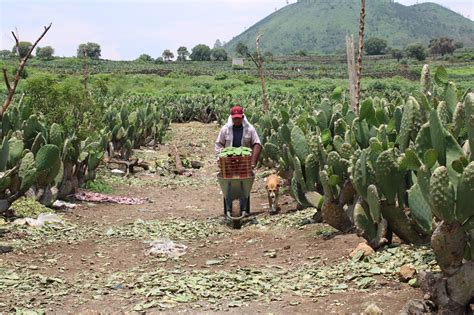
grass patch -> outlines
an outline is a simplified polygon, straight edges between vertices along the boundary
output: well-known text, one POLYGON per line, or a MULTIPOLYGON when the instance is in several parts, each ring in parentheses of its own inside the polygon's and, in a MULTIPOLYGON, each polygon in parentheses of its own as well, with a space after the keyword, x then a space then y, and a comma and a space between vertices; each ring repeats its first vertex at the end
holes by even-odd
POLYGON ((105 181, 101 179, 97 179, 95 180, 86 182, 85 187, 87 189, 94 192, 101 193, 111 193, 113 192, 113 188, 105 181))

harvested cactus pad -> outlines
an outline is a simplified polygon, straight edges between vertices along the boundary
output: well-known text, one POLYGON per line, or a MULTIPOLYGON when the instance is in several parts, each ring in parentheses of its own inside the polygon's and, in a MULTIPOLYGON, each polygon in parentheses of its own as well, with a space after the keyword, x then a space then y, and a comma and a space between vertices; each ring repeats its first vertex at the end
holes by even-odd
POLYGON ((37 201, 33 198, 25 197, 21 197, 12 203, 11 209, 13 209, 15 216, 22 217, 36 218, 39 214, 44 213, 53 213, 55 211, 43 205, 37 201))
POLYGON ((219 157, 242 156, 250 156, 252 151, 250 148, 246 147, 226 147, 228 148, 225 148, 219 153, 219 157))

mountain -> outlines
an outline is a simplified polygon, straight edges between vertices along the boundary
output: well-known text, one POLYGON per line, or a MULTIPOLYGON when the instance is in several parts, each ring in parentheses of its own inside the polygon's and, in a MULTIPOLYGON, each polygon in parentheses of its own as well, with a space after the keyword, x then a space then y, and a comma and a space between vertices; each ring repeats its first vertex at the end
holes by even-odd
MULTIPOLYGON (((300 0, 296 3, 288 5, 266 17, 231 40, 224 47, 229 53, 234 54, 237 43, 242 42, 254 51, 257 33, 262 33, 261 46, 262 51, 269 51, 275 54, 289 54, 302 50, 309 52, 330 53, 345 51, 345 35, 354 33, 354 41, 357 41, 359 24, 360 6, 360 0, 300 0)), ((465 47, 474 47, 474 22, 442 6, 432 3, 425 3, 407 6, 388 0, 367 0, 364 38, 377 37, 385 39, 390 47, 402 48, 411 43, 418 42, 428 44, 430 39, 445 36, 463 42, 465 47)))

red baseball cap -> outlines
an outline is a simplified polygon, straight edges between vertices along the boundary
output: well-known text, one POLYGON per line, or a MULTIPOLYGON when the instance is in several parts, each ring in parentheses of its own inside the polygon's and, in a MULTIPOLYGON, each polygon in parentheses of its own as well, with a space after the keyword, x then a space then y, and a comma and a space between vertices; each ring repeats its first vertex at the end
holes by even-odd
POLYGON ((242 107, 238 106, 233 106, 230 111, 231 117, 234 118, 243 118, 244 114, 242 107))

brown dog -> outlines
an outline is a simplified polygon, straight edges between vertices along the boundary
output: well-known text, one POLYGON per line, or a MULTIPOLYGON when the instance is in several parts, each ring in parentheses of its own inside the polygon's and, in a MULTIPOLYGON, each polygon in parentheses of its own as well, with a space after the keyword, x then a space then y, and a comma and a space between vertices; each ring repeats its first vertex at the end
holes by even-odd
POLYGON ((268 196, 269 205, 270 211, 270 213, 276 213, 279 208, 278 205, 279 190, 281 185, 281 177, 275 174, 269 175, 266 181, 266 188, 268 196))

